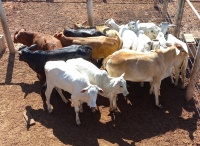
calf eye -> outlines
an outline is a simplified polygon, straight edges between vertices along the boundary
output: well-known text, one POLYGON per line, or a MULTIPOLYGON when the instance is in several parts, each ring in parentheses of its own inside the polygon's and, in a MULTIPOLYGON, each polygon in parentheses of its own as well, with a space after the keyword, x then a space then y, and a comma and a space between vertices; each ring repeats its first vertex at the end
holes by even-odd
POLYGON ((122 87, 124 86, 120 85, 121 88, 124 88, 122 87))

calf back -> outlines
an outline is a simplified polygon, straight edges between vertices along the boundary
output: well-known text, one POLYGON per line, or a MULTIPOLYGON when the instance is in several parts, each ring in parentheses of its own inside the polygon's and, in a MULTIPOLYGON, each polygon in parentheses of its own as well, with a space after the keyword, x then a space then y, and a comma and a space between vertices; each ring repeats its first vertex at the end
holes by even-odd
POLYGON ((119 40, 117 38, 105 37, 107 36, 90 37, 85 38, 79 37, 65 37, 64 35, 60 34, 56 34, 55 37, 57 37, 61 42, 63 46, 67 46, 73 44, 85 45, 89 45, 92 49, 92 59, 106 58, 108 56, 117 50, 119 50, 120 46, 121 45, 119 40))
POLYGON ((124 78, 127 80, 139 82, 142 81, 151 81, 157 78, 162 79, 165 74, 166 70, 173 64, 174 58, 176 58, 176 53, 175 48, 169 48, 168 51, 162 51, 162 50, 147 52, 148 53, 137 52, 129 50, 121 50, 108 57, 104 62, 104 66, 110 75, 115 77, 119 76, 123 73, 126 73, 125 74, 124 78))
POLYGON ((14 37, 14 43, 20 43, 27 46, 30 46, 34 44, 38 44, 36 45, 38 46, 31 51, 40 50, 52 50, 60 48, 62 48, 62 44, 61 44, 60 40, 59 40, 56 38, 50 35, 37 32, 28 32, 23 29, 20 30, 15 32, 14 37))
POLYGON ((76 29, 78 30, 72 29, 65 29, 63 32, 64 35, 68 37, 84 37, 99 36, 105 36, 103 33, 93 28, 94 29, 76 29))

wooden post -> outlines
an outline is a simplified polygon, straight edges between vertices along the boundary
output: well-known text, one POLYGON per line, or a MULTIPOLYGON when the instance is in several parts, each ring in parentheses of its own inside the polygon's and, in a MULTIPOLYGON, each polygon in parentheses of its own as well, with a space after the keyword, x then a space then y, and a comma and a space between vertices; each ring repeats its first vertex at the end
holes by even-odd
POLYGON ((93 1, 91 0, 87 0, 87 10, 88 18, 88 22, 90 26, 94 26, 93 21, 93 1))
POLYGON ((163 20, 165 21, 167 14, 168 4, 168 0, 164 0, 163 8, 162 15, 163 20))
POLYGON ((154 8, 157 8, 158 6, 157 7, 158 1, 159 0, 154 0, 154 8))
POLYGON ((0 54, 3 54, 4 53, 6 48, 5 44, 4 37, 3 35, 0 35, 0 54))
POLYGON ((188 4, 191 8, 192 10, 198 18, 200 21, 200 15, 199 14, 192 4, 189 0, 186 0, 188 4))
POLYGON ((11 38, 11 36, 8 26, 5 13, 3 9, 1 0, 0 1, 0 17, 2 25, 2 26, 6 40, 10 53, 15 53, 15 50, 13 42, 11 38))
POLYGON ((193 97, 194 92, 196 87, 195 88, 195 83, 196 85, 198 77, 200 70, 200 40, 199 42, 196 55, 193 68, 192 69, 191 76, 190 74, 190 79, 186 92, 186 97, 187 101, 191 100, 193 97))
POLYGON ((176 27, 174 31, 174 34, 178 39, 180 34, 180 30, 183 14, 185 4, 185 0, 178 0, 178 8, 176 14, 175 23, 176 27))

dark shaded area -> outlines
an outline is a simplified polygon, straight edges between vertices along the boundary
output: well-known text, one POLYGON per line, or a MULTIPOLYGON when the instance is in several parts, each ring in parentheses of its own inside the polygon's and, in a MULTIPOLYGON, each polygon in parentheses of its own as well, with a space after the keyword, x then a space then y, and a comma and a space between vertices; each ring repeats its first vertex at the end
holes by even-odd
MULTIPOLYGON (((51 98, 51 103, 54 107, 52 115, 42 109, 37 110, 31 109, 30 111, 35 120, 39 122, 46 127, 53 129, 53 132, 56 137, 65 144, 78 145, 84 144, 85 145, 98 145, 97 139, 104 139, 112 143, 116 143, 119 145, 130 145, 121 138, 130 139, 136 142, 159 135, 163 134, 169 131, 173 131, 179 128, 188 131, 190 139, 193 140, 193 132, 197 129, 197 125, 198 115, 194 105, 194 101, 186 102, 184 95, 185 95, 185 90, 182 90, 180 85, 177 87, 173 87, 171 83, 169 78, 163 80, 161 87, 161 92, 160 101, 164 108, 162 109, 157 109, 155 105, 154 95, 149 95, 148 92, 150 87, 149 83, 145 83, 144 87, 142 88, 139 83, 128 82, 128 89, 130 93, 125 99, 122 95, 119 95, 117 100, 118 106, 118 112, 114 113, 113 112, 108 114, 112 120, 106 123, 99 122, 101 117, 103 109, 109 107, 109 101, 107 98, 99 96, 97 101, 97 105, 99 106, 100 110, 95 113, 92 113, 90 108, 85 104, 83 105, 84 112, 80 114, 81 126, 77 126, 75 120, 75 114, 74 109, 69 103, 65 104, 60 98, 55 98, 55 93, 51 98), (195 113, 192 118, 185 119, 181 117, 182 109, 195 113), (88 139, 87 141, 84 139, 88 139)), ((70 94, 64 92, 66 97, 70 98, 70 94)), ((134 143, 130 144, 134 146, 134 143)))

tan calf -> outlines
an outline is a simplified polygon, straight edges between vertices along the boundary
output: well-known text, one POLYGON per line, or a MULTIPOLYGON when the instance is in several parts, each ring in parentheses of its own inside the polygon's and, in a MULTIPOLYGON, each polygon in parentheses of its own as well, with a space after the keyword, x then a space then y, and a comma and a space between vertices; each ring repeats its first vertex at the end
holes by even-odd
POLYGON ((63 46, 68 46, 73 44, 88 45, 92 48, 92 59, 96 59, 105 58, 110 55, 116 51, 120 49, 120 42, 117 38, 113 38, 104 36, 92 37, 67 37, 62 34, 63 33, 59 33, 54 35, 56 38, 60 40, 63 46))
MULTIPOLYGON (((184 59, 187 54, 184 50, 181 45, 177 44, 174 45, 170 47, 169 47, 165 50, 154 50, 146 53, 138 52, 130 50, 120 50, 114 53, 105 59, 103 63, 103 68, 107 70, 110 76, 115 77, 117 77, 124 73, 125 73, 124 79, 129 81, 138 82, 150 82, 154 91, 155 95, 155 101, 157 106, 160 107, 159 101, 158 97, 160 93, 160 89, 161 81, 165 78, 166 74, 171 68, 177 60, 181 59, 182 56, 184 59)), ((179 65, 181 64, 176 64, 179 65)))

